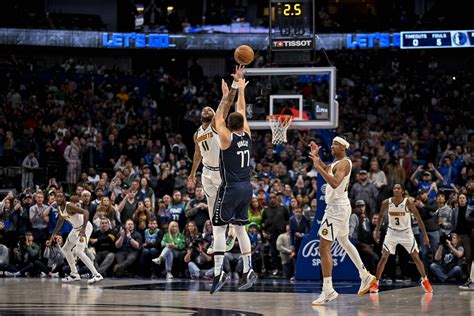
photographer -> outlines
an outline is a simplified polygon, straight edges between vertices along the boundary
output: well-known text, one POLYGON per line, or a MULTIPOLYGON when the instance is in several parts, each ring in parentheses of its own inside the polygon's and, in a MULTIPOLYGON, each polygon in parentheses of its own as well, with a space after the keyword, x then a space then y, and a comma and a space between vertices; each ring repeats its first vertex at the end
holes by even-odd
POLYGON ((31 275, 38 275, 40 271, 47 275, 51 274, 49 269, 40 260, 41 249, 39 245, 34 242, 34 238, 32 232, 27 232, 24 238, 20 238, 19 246, 14 251, 20 266, 20 271, 14 274, 14 276, 25 276, 27 272, 31 275))
POLYGON ((452 233, 448 235, 442 235, 440 241, 438 248, 435 255, 435 259, 436 263, 432 263, 430 267, 431 271, 439 281, 444 282, 451 278, 461 279, 462 275, 462 270, 460 266, 460 260, 464 254, 464 248, 460 244, 458 237, 456 233, 452 233))
POLYGON ((198 279, 202 275, 208 278, 212 278, 214 273, 212 257, 207 254, 207 249, 209 245, 209 241, 201 237, 196 238, 187 250, 187 252, 184 258, 184 262, 188 264, 190 276, 192 280, 198 279))
POLYGON ((64 254, 61 249, 63 245, 63 241, 62 236, 58 235, 51 241, 46 241, 46 247, 43 254, 44 258, 48 259, 47 267, 51 270, 51 277, 64 277, 63 267, 65 266, 65 258, 64 254))

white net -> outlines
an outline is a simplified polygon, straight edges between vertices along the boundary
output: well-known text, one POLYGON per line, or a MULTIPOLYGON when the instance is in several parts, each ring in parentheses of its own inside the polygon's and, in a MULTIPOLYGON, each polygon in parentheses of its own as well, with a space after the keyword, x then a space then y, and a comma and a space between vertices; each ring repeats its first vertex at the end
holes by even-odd
POLYGON ((272 144, 276 145, 286 143, 287 141, 287 130, 291 123, 292 119, 292 115, 271 115, 267 117, 267 119, 270 125, 272 132, 272 144))

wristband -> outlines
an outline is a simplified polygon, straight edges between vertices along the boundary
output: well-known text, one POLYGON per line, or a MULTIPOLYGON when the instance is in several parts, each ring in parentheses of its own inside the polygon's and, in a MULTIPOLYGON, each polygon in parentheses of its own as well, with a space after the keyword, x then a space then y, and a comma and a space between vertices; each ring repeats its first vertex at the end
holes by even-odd
POLYGON ((239 82, 234 80, 231 86, 231 88, 236 89, 240 88, 239 87, 239 82))

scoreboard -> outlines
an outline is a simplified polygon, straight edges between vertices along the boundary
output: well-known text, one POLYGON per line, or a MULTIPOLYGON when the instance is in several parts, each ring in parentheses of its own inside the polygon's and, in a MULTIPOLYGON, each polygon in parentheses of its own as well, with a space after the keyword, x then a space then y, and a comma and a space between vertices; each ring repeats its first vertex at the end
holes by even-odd
POLYGON ((270 21, 270 49, 274 51, 305 50, 313 51, 315 46, 314 37, 314 0, 270 0, 270 11, 273 15, 270 21))
POLYGON ((461 48, 474 47, 474 30, 456 30, 454 31, 426 31, 404 32, 400 32, 400 49, 414 49, 437 48, 461 48))

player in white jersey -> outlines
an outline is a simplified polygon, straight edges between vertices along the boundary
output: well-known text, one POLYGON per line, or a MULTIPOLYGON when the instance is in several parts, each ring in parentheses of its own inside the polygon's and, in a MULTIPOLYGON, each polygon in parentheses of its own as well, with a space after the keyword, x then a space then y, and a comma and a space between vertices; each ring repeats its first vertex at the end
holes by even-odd
POLYGON ((55 197, 59 212, 59 217, 54 231, 51 236, 50 241, 54 239, 65 220, 71 223, 73 228, 69 234, 63 247, 62 250, 69 265, 71 272, 69 276, 61 280, 64 282, 80 281, 80 276, 77 270, 75 256, 81 259, 93 275, 87 282, 91 284, 103 280, 103 278, 96 269, 91 259, 87 256, 85 252, 88 242, 93 230, 93 226, 89 221, 89 213, 87 210, 77 207, 74 203, 66 202, 64 193, 58 192, 55 197))
MULTIPOLYGON (((201 178, 202 185, 207 198, 209 218, 212 219, 215 201, 217 196, 218 189, 221 183, 221 176, 219 167, 220 141, 216 130, 215 121, 215 111, 210 107, 206 107, 202 109, 201 118, 201 125, 196 132, 194 136, 195 148, 192 168, 188 180, 195 184, 196 180, 195 175, 201 161, 203 165, 203 170, 201 178)), ((236 234, 232 224, 230 224, 226 245, 227 251, 233 248, 236 238, 236 234)), ((243 72, 244 66, 237 67, 234 75, 234 81, 238 82, 239 79, 243 78, 243 72)), ((223 96, 227 96, 230 90, 224 80, 222 80, 222 92, 223 96)), ((214 254, 214 242, 209 247, 207 253, 214 254)), ((227 117, 230 107, 226 107, 227 111, 223 114, 225 119, 227 117)), ((222 102, 219 106, 225 106, 222 102)))
POLYGON ((388 210, 388 227, 383 246, 382 256, 377 266, 376 276, 377 282, 373 284, 369 291, 372 293, 379 293, 378 282, 381 277, 386 263, 390 255, 394 255, 398 244, 402 245, 412 257, 422 278, 421 283, 426 293, 432 293, 432 287, 426 275, 424 266, 419 256, 419 250, 411 226, 411 216, 410 212, 414 214, 423 235, 423 243, 429 247, 429 240, 424 223, 420 216, 418 211, 413 202, 403 195, 404 190, 401 184, 395 184, 393 188, 393 197, 383 201, 376 228, 374 231, 374 238, 377 243, 380 243, 380 228, 385 214, 388 210))
POLYGON ((323 163, 319 157, 319 146, 312 140, 310 144, 311 150, 310 157, 313 161, 314 166, 327 183, 325 200, 327 205, 325 211, 319 231, 321 263, 323 278, 323 287, 322 292, 318 298, 312 302, 313 305, 323 305, 337 298, 338 294, 334 289, 332 285, 332 266, 331 245, 336 239, 349 256, 359 272, 361 283, 358 293, 359 296, 365 294, 376 280, 374 276, 369 273, 364 266, 357 250, 354 245, 350 242, 348 237, 349 231, 349 221, 351 213, 351 208, 350 201, 348 197, 348 189, 352 165, 346 154, 349 144, 346 140, 338 136, 333 139, 331 149, 332 153, 335 158, 334 162, 327 166, 323 163))

